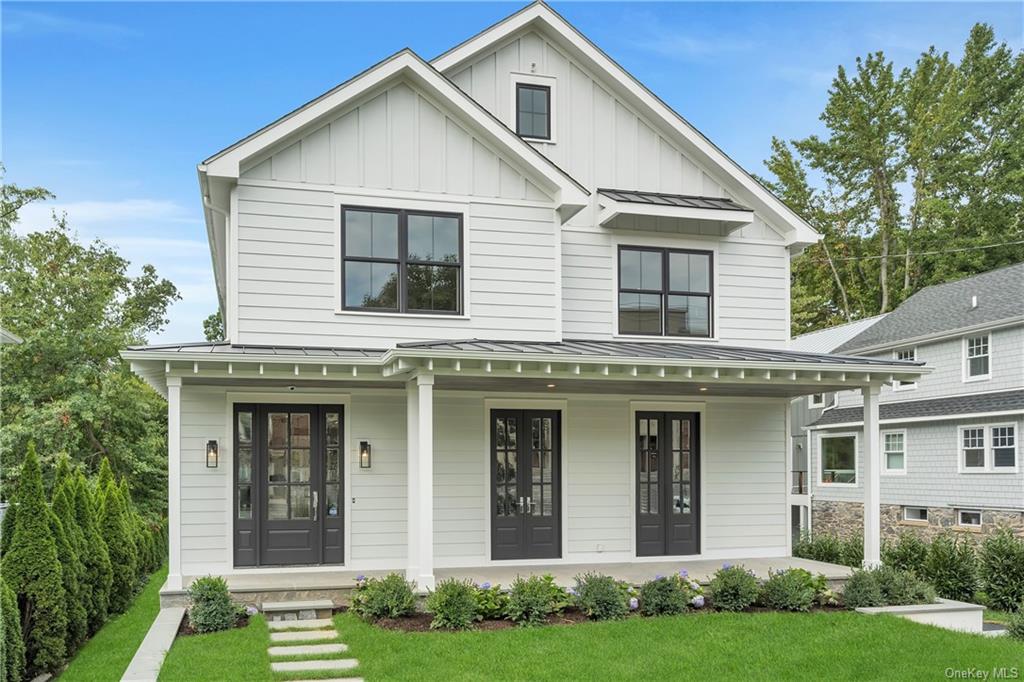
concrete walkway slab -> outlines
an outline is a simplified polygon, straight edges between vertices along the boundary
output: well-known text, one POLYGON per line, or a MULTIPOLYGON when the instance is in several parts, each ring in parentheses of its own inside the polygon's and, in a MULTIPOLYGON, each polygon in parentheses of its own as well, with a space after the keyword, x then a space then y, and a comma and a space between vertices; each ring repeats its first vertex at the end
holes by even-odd
POLYGON ((286 646, 273 646, 268 649, 268 653, 272 657, 297 656, 321 655, 326 654, 345 653, 348 649, 347 645, 340 643, 329 643, 325 644, 302 645, 286 646))
POLYGON ((294 642, 333 639, 337 637, 338 633, 332 629, 323 629, 321 630, 307 630, 285 631, 271 632, 271 642, 294 642))
POLYGON ((320 660, 276 662, 271 663, 272 672, 320 671, 335 670, 349 670, 358 667, 358 660, 351 658, 344 659, 320 660))
POLYGON ((155 682, 158 677, 162 663, 175 638, 185 613, 185 609, 181 607, 162 608, 157 615, 121 679, 130 682, 155 682))
POLYGON ((272 630, 307 630, 316 629, 333 628, 333 621, 330 619, 324 618, 320 619, 294 620, 267 621, 268 628, 272 630))

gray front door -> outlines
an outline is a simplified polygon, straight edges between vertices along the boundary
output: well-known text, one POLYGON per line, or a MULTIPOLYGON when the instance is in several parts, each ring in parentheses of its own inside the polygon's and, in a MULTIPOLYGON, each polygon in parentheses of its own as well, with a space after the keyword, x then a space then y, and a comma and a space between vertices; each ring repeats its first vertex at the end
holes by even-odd
POLYGON ((636 416, 636 532, 638 556, 686 555, 699 553, 699 459, 698 414, 692 413, 638 412, 636 416))
POLYGON ((237 405, 235 411, 235 565, 298 565, 339 564, 343 562, 342 470, 343 458, 343 414, 340 407, 312 405, 237 405))
POLYGON ((560 513, 560 413, 555 411, 491 410, 491 421, 492 559, 522 559, 557 558, 561 556, 560 513))

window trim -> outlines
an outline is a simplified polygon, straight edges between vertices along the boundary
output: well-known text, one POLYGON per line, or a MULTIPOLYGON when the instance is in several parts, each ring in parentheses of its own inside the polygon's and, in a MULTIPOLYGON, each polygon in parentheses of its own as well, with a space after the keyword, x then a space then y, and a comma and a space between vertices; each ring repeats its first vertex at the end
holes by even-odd
POLYGON ((651 246, 639 244, 617 244, 616 256, 615 279, 613 290, 615 304, 613 310, 616 334, 631 337, 652 339, 716 340, 716 308, 715 251, 704 249, 651 246), (668 296, 700 296, 708 298, 708 335, 695 335, 665 334, 668 327, 668 296), (620 297, 622 293, 658 295, 661 299, 660 333, 632 332, 622 332, 620 325, 620 297), (659 253, 661 257, 661 290, 621 288, 622 267, 621 258, 624 250, 659 253), (671 254, 694 254, 708 256, 708 275, 709 293, 670 290, 669 262, 671 254))
POLYGON ((976 530, 980 530, 984 525, 983 514, 982 510, 978 509, 964 508, 956 508, 956 526, 960 528, 976 530), (978 524, 966 524, 962 522, 962 517, 963 513, 978 514, 978 524))
POLYGON ((902 513, 901 520, 903 523, 912 524, 927 525, 930 521, 930 515, 928 507, 922 506, 906 505, 902 507, 902 513), (916 518, 907 518, 907 512, 913 509, 924 511, 924 519, 916 518))
POLYGON ((957 438, 958 474, 1017 474, 1020 470, 1020 430, 1018 422, 1002 422, 994 423, 957 425, 957 438), (1008 428, 1014 429, 1014 467, 995 467, 994 462, 994 446, 992 432, 993 428, 1008 428), (966 467, 963 440, 963 432, 968 429, 981 429, 983 433, 983 451, 984 463, 982 467, 966 467))
POLYGON ((394 316, 438 318, 464 318, 466 272, 464 227, 465 213, 456 211, 443 211, 410 207, 381 207, 338 203, 339 239, 339 258, 337 290, 339 294, 339 311, 347 313, 394 316), (345 305, 345 271, 346 261, 394 263, 398 265, 398 277, 397 308, 374 308, 345 305), (397 259, 356 256, 345 256, 346 234, 346 214, 348 210, 397 214, 398 218, 397 259), (408 256, 408 217, 410 215, 455 218, 458 223, 458 264, 436 261, 410 260, 408 256), (407 274, 409 265, 454 267, 458 268, 457 305, 455 311, 434 311, 408 308, 407 274))
POLYGON ((555 144, 557 132, 557 79, 552 76, 548 76, 532 73, 510 72, 510 111, 509 115, 510 127, 517 136, 526 141, 548 144, 555 144), (548 88, 549 137, 545 138, 519 135, 517 96, 517 89, 520 84, 528 86, 548 88))
POLYGON ((821 393, 809 394, 807 397, 807 401, 809 409, 823 409, 831 407, 837 404, 837 393, 833 392, 819 392, 821 393), (814 400, 814 396, 821 395, 823 399, 819 402, 814 400), (826 396, 831 396, 830 399, 826 400, 826 396))
POLYGON ((856 432, 837 432, 833 433, 819 432, 817 440, 817 478, 816 485, 828 488, 855 488, 860 486, 859 480, 860 464, 860 450, 859 445, 860 435, 856 432), (824 468, 823 463, 823 441, 827 439, 836 438, 848 438, 852 437, 854 441, 854 453, 855 457, 854 466, 854 482, 850 483, 825 482, 823 479, 824 468))
POLYGON ((992 379, 993 362, 993 352, 992 335, 990 331, 983 334, 965 335, 962 339, 962 383, 985 381, 992 379), (968 344, 970 339, 982 338, 986 338, 988 365, 988 371, 985 375, 970 376, 969 371, 968 344))
POLYGON ((906 475, 907 471, 908 447, 908 435, 906 429, 890 429, 880 431, 879 437, 880 439, 880 453, 882 461, 881 473, 884 475, 906 475), (887 451, 885 445, 885 438, 887 434, 898 434, 902 435, 903 443, 902 456, 903 454, 903 467, 899 469, 893 469, 889 468, 888 463, 887 451))
MULTIPOLYGON (((894 380, 892 383, 892 387, 894 391, 909 391, 917 389, 918 385, 918 381, 911 381, 905 382, 898 380, 894 380)), ((913 356, 910 361, 917 361, 917 346, 913 346, 893 350, 893 360, 900 360, 899 353, 908 350, 912 352, 913 356)))

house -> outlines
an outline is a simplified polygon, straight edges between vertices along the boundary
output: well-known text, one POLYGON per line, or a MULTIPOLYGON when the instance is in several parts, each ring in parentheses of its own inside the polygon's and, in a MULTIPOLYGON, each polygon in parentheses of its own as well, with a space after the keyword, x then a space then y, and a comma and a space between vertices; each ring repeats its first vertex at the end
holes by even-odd
MULTIPOLYGON (((429 62, 406 48, 202 162, 197 169, 227 341, 128 349, 122 356, 168 399, 170 571, 164 594, 172 595, 196 576, 215 573, 254 590, 311 575, 348 587, 359 572, 398 569, 426 590, 442 575, 487 568, 629 564, 681 558, 713 560, 789 556, 789 400, 814 391, 863 390, 871 411, 884 381, 915 381, 929 370, 916 361, 789 352, 789 259, 819 237, 801 218, 544 3, 534 3, 429 62)), ((877 538, 868 533, 868 557, 878 557, 877 538)))
MULTIPOLYGON (((805 348, 823 334, 830 334, 828 351, 880 359, 895 358, 925 362, 934 372, 915 381, 893 381, 880 392, 882 532, 889 539, 908 529, 928 536, 947 528, 977 537, 1007 525, 1024 534, 1024 477, 1019 440, 1024 423, 1024 263, 920 290, 887 316, 796 338, 791 347, 805 348)), ((863 406, 857 392, 841 391, 832 396, 808 396, 805 409, 810 415, 803 437, 811 461, 811 523, 815 531, 845 535, 862 531, 863 442, 860 434, 863 406)))

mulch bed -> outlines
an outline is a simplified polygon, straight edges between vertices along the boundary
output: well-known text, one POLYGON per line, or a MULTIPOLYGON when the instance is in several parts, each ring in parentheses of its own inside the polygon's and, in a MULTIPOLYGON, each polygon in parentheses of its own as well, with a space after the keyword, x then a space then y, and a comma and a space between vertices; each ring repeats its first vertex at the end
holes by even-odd
MULTIPOLYGON (((408 632, 424 632, 431 631, 430 625, 434 616, 427 613, 418 613, 409 617, 379 619, 373 622, 375 626, 388 630, 408 632)), ((580 611, 575 609, 569 609, 559 614, 551 614, 546 620, 546 625, 571 625, 588 621, 587 617, 580 611)), ((488 620, 478 621, 472 629, 485 631, 500 630, 518 627, 515 623, 509 620, 503 619, 499 620, 488 620)))
MULTIPOLYGON (((205 633, 201 633, 192 628, 192 627, 186 614, 179 627, 177 636, 188 636, 202 634, 207 634, 205 633)), ((233 628, 243 628, 247 626, 249 622, 249 616, 243 613, 236 621, 233 628)))

